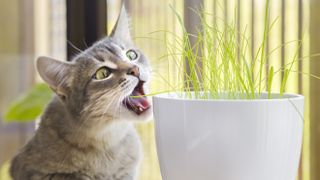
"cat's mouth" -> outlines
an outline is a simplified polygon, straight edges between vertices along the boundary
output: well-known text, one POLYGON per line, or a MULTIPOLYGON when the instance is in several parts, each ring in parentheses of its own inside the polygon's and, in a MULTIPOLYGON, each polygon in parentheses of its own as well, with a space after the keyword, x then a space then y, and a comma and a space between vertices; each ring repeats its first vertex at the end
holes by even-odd
POLYGON ((132 111, 139 115, 143 113, 151 107, 150 103, 148 101, 146 96, 145 95, 143 87, 144 81, 139 81, 139 82, 130 95, 123 100, 123 103, 127 109, 132 111))

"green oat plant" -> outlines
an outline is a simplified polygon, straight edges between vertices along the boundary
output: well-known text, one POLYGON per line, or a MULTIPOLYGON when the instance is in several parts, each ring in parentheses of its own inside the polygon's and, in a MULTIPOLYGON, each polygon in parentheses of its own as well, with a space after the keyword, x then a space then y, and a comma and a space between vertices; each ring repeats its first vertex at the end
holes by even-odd
MULTIPOLYGON (((165 54, 159 58, 159 61, 168 60, 167 70, 174 73, 165 76, 158 74, 167 89, 161 92, 153 92, 144 96, 153 96, 158 94, 170 92, 175 93, 181 97, 185 98, 208 99, 254 99, 259 98, 262 92, 268 92, 268 98, 273 98, 271 93, 274 77, 282 74, 281 85, 278 93, 282 96, 286 88, 288 79, 291 73, 299 73, 315 78, 320 79, 318 76, 294 70, 294 64, 306 58, 319 56, 320 54, 315 54, 298 59, 299 49, 302 43, 300 40, 288 42, 280 45, 276 48, 269 51, 266 50, 267 40, 273 26, 277 23, 277 18, 270 23, 269 14, 269 1, 267 0, 265 7, 264 29, 261 43, 254 53, 250 43, 251 39, 246 34, 246 27, 243 32, 238 30, 236 21, 229 23, 225 22, 222 18, 215 17, 210 13, 193 10, 194 14, 200 17, 202 29, 196 34, 189 34, 186 29, 181 15, 171 6, 170 6, 176 17, 182 33, 178 33, 161 30, 151 33, 155 33, 163 35, 163 39, 154 39, 158 42, 162 42, 166 50, 165 54), (269 66, 268 61, 271 54, 279 50, 290 43, 298 43, 294 56, 289 63, 277 69, 273 66, 269 66), (194 38, 196 43, 190 44, 190 38, 194 38), (208 19, 215 19, 215 21, 208 21, 208 19), (250 57, 251 53, 255 56, 250 57), (188 72, 184 71, 187 67, 188 72)), ((4 118, 5 122, 26 122, 35 120, 42 112, 47 104, 50 100, 53 94, 46 84, 41 83, 35 85, 31 90, 25 93, 14 101, 9 107, 4 118)), ((237 13, 235 9, 234 19, 237 19, 237 13)), ((155 38, 147 37, 149 40, 155 38)))
MULTIPOLYGON (((299 50, 302 44, 301 40, 292 41, 278 46, 277 48, 267 51, 267 43, 268 37, 272 28, 277 23, 277 19, 270 21, 269 16, 269 1, 267 0, 265 6, 264 28, 261 43, 255 52, 250 42, 251 38, 246 35, 246 29, 242 32, 238 30, 236 21, 228 23, 222 19, 215 17, 209 13, 193 10, 200 20, 201 28, 196 34, 189 34, 184 25, 181 15, 171 6, 170 6, 176 16, 182 31, 182 36, 173 32, 163 31, 156 31, 164 34, 164 44, 166 48, 166 53, 162 58, 169 59, 170 63, 168 69, 176 69, 176 75, 179 78, 163 78, 169 87, 169 91, 177 92, 178 95, 189 98, 204 99, 217 99, 221 98, 234 99, 253 99, 260 98, 262 92, 268 92, 268 98, 272 98, 272 89, 274 77, 278 75, 282 74, 281 83, 278 93, 282 96, 286 88, 290 74, 297 72, 293 70, 294 64, 310 56, 304 57, 298 60, 299 50), (296 43, 297 47, 292 58, 288 63, 277 69, 269 64, 271 54, 279 50, 290 43, 296 43), (191 38, 196 39, 193 44, 189 43, 191 38), (219 28, 219 24, 223 24, 225 28, 219 28), (214 22, 207 20, 214 18, 214 22), (247 54, 253 54, 252 58, 247 54)), ((318 76, 307 74, 314 78, 320 79, 318 76)), ((235 9, 235 20, 237 14, 235 9)), ((312 56, 319 56, 317 54, 312 56)))

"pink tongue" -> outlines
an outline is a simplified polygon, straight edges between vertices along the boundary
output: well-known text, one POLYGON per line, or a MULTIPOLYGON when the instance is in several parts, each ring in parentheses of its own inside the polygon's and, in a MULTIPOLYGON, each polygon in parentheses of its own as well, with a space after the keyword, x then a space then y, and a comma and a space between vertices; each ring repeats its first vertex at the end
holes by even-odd
POLYGON ((143 97, 142 94, 141 95, 138 91, 134 91, 132 94, 132 96, 142 96, 140 97, 130 98, 131 103, 138 107, 143 109, 144 110, 148 109, 150 106, 149 102, 147 101, 146 97, 143 97))

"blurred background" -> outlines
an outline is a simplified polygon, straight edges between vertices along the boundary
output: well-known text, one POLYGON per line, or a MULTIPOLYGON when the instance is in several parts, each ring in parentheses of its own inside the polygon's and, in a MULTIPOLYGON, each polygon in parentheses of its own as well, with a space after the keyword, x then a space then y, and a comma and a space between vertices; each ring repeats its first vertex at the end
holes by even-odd
MULTIPOLYGON (((121 0, 0 0, 0 180, 8 180, 6 173, 9 161, 17 151, 32 135, 35 127, 34 122, 22 123, 5 123, 2 118, 10 103, 24 92, 32 88, 34 84, 41 81, 34 69, 34 60, 40 55, 50 56, 65 61, 70 60, 78 51, 73 46, 83 50, 100 38, 110 32, 117 18, 121 4, 121 0)), ((269 56, 270 63, 277 67, 290 62, 295 54, 297 47, 299 59, 304 59, 293 66, 296 73, 289 77, 287 92, 300 93, 306 96, 305 123, 303 145, 303 150, 299 172, 297 176, 298 180, 320 180, 320 94, 320 80, 311 78, 310 74, 320 76, 320 58, 308 56, 320 52, 320 0, 270 0, 270 20, 278 19, 267 39, 267 49, 270 53, 275 48, 279 49, 269 56), (288 43, 296 40, 303 40, 301 48, 297 43, 288 43), (286 46, 278 46, 286 43, 286 46)), ((199 20, 189 8, 201 9, 223 19, 227 22, 232 22, 236 17, 237 29, 247 34, 253 49, 259 47, 264 27, 265 0, 154 0, 125 0, 126 7, 131 17, 132 33, 136 43, 150 59, 154 73, 151 89, 159 91, 167 89, 164 84, 159 83, 157 74, 170 74, 171 69, 165 68, 169 62, 158 60, 165 52, 164 45, 155 39, 162 38, 161 33, 151 33, 160 30, 166 30, 177 33, 181 33, 181 29, 170 5, 183 17, 186 28, 190 32, 194 32, 199 26, 199 20)), ((145 156, 140 173, 140 180, 161 180, 154 140, 153 121, 147 123, 137 124, 138 130, 142 138, 145 156)), ((274 89, 279 90, 281 76, 275 79, 274 89)), ((225 26, 221 22, 221 27, 225 26)))

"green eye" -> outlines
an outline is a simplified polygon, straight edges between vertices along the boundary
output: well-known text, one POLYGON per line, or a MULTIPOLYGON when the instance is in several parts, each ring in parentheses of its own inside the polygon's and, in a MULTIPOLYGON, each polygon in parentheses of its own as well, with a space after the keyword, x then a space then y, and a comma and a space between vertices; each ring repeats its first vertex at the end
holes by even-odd
POLYGON ((134 60, 138 58, 138 57, 137 53, 133 50, 129 50, 129 52, 128 50, 126 54, 127 56, 130 60, 134 60))
POLYGON ((98 69, 94 76, 95 79, 99 80, 107 78, 111 73, 110 70, 105 67, 98 69))

